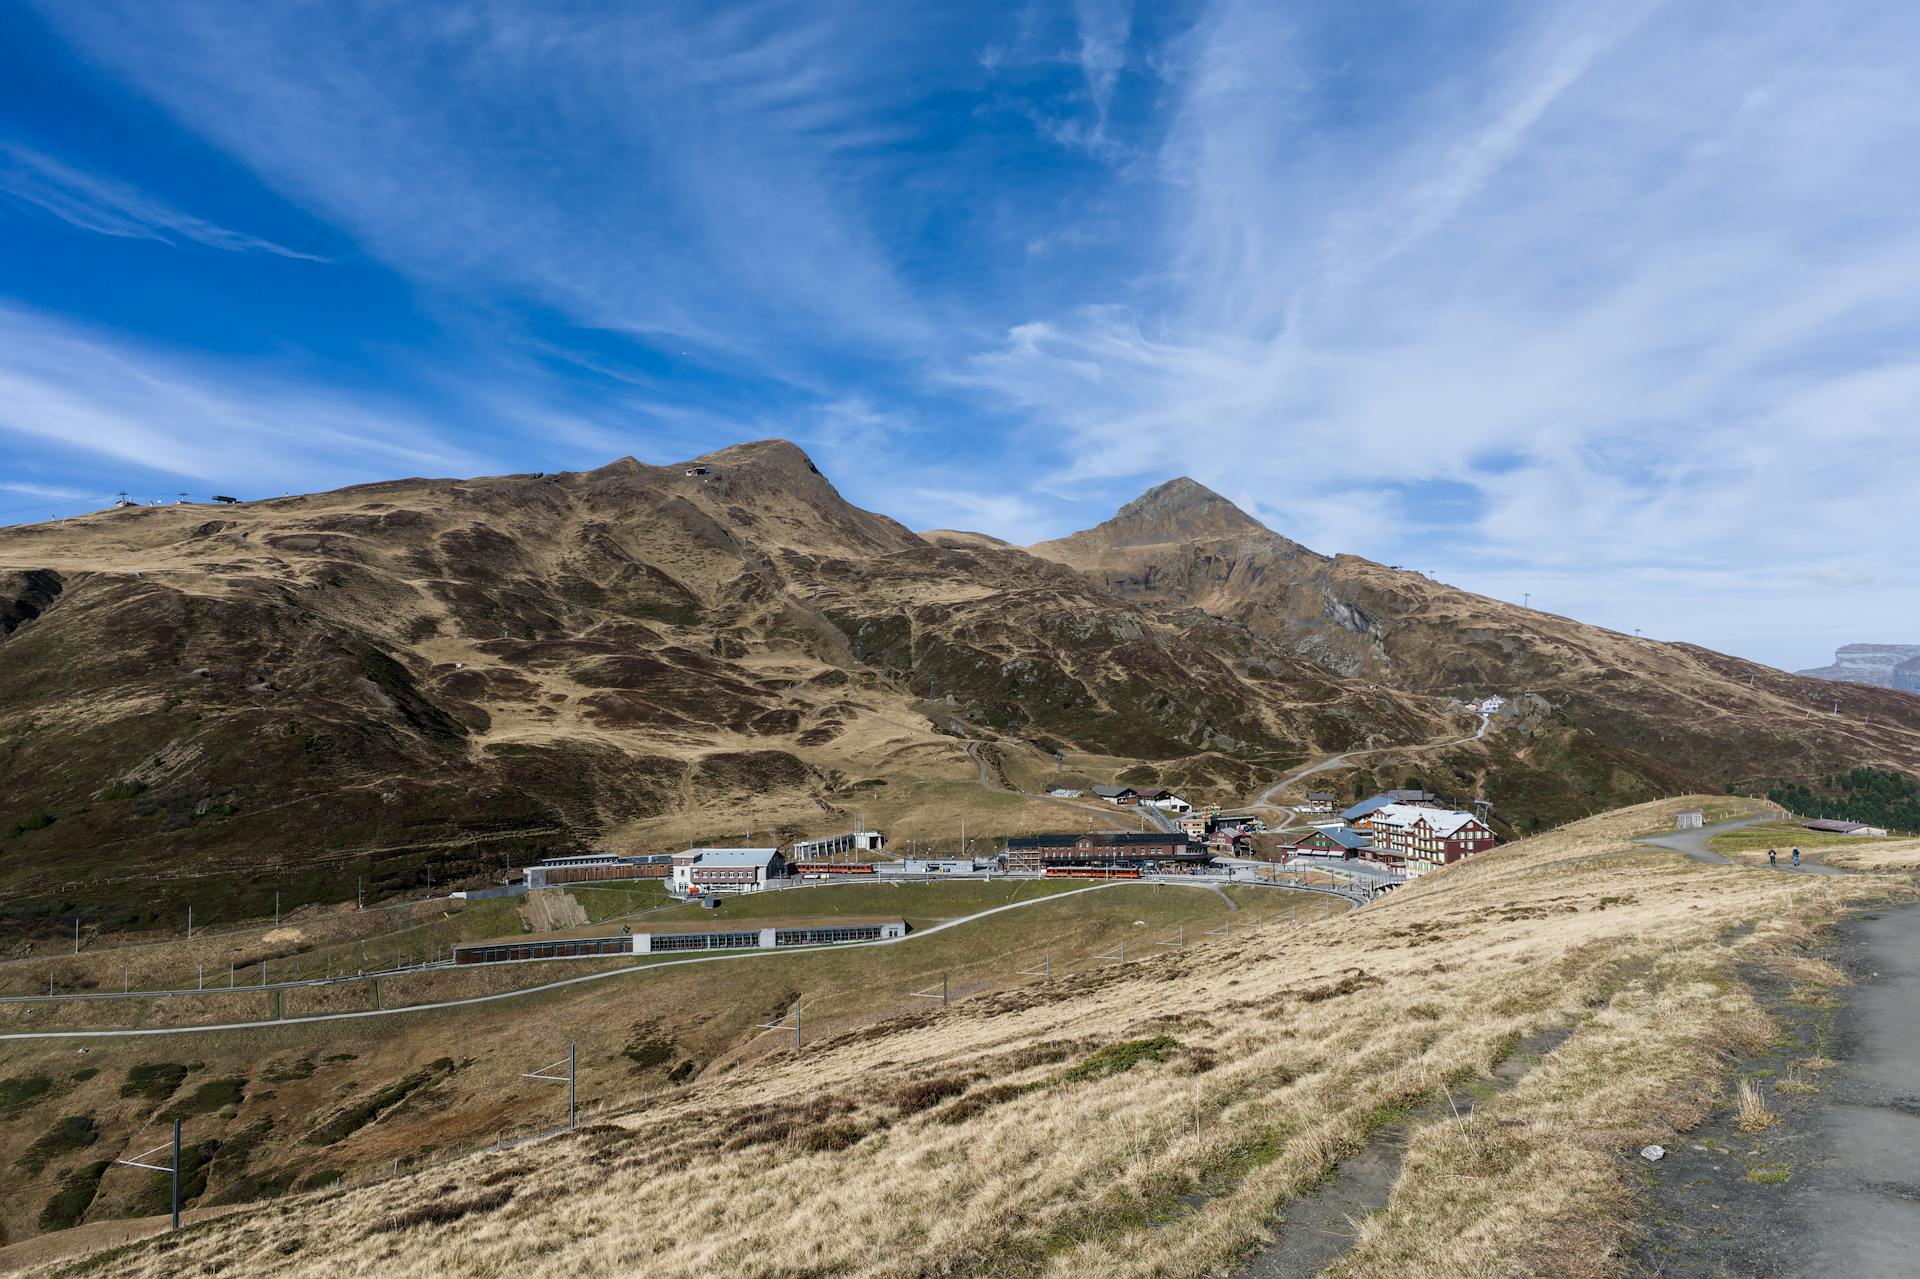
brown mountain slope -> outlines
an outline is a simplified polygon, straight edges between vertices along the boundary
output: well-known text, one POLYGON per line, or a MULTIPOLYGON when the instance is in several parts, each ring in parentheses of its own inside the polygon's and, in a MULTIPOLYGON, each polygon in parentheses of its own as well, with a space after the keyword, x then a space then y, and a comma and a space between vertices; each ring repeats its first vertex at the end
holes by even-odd
POLYGON ((1117 771, 1132 760, 1161 760, 1166 774, 1229 798, 1304 754, 1361 742, 1422 740, 1455 723, 1440 704, 1345 684, 1236 624, 1193 611, 1156 617, 1044 559, 990 545, 939 547, 843 500, 796 447, 768 441, 661 468, 624 460, 590 473, 400 481, 228 508, 135 508, 0 532, 0 762, 0 893, 18 920, 112 913, 145 924, 195 904, 200 919, 262 908, 277 887, 292 901, 351 897, 360 878, 376 893, 478 873, 620 832, 631 846, 842 826, 857 810, 910 836, 945 835, 976 806, 976 834, 1085 819, 985 792, 957 733, 996 738, 1014 764, 1051 768, 1056 747, 1098 753, 1117 771))
POLYGON ((528 855, 610 839, 631 850, 844 828, 857 814, 903 838, 951 841, 962 818, 977 837, 1102 820, 1008 793, 1002 778, 1033 791, 1058 768, 1178 784, 1202 801, 1236 801, 1329 751, 1375 750, 1325 779, 1350 788, 1417 775, 1457 797, 1491 797, 1498 817, 1521 828, 1701 784, 1812 777, 1841 763, 1914 764, 1913 699, 1865 706, 1873 722, 1810 713, 1828 687, 1683 646, 1652 644, 1482 599, 1350 557, 1328 559, 1277 536, 1191 481, 1162 486, 1098 529, 1026 552, 985 538, 924 537, 845 502, 798 448, 772 440, 661 468, 626 459, 586 473, 392 482, 235 507, 136 508, 0 531, 0 901, 21 925, 83 915, 137 925, 269 910, 276 889, 289 901, 333 900, 488 874, 528 855), (1459 737, 1474 723, 1453 698, 1532 691, 1482 742, 1411 753, 1380 750, 1459 737))
POLYGON ((1421 764, 1428 780, 1480 792, 1521 820, 1609 797, 1626 800, 1640 780, 1662 787, 1688 781, 1724 787, 1753 786, 1867 761, 1914 772, 1920 761, 1920 702, 1893 692, 1849 689, 1847 715, 1830 715, 1832 686, 1691 646, 1640 639, 1475 595, 1352 556, 1324 557, 1270 531, 1203 486, 1185 478, 1155 488, 1095 529, 1029 548, 1036 554, 1069 565, 1118 594, 1170 610, 1200 607, 1329 668, 1421 695, 1468 699, 1535 692, 1552 710, 1529 701, 1482 743, 1421 764))

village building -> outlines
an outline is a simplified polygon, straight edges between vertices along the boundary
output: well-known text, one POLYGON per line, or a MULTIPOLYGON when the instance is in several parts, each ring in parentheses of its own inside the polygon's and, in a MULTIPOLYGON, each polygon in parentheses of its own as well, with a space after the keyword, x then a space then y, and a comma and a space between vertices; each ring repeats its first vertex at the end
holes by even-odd
POLYGON ((1183 798, 1171 790, 1156 787, 1138 791, 1138 798, 1140 803, 1158 808, 1163 811, 1181 814, 1189 812, 1192 806, 1183 798))
POLYGON ((1675 830, 1703 829, 1704 824, 1704 812, 1699 809, 1679 810, 1675 816, 1675 830))
POLYGON ((1009 837, 1006 853, 1008 870, 1038 872, 1051 876, 1105 877, 1136 877, 1149 873, 1183 872, 1206 866, 1212 855, 1205 846, 1188 842, 1183 835, 1161 833, 1089 832, 1078 834, 1034 835, 1009 837))
POLYGON ((1310 813, 1333 813, 1337 799, 1333 792, 1315 791, 1307 795, 1305 804, 1300 807, 1299 811, 1310 813))
POLYGON ((1207 836, 1212 825, 1212 819, 1208 814, 1189 813, 1181 816, 1177 823, 1181 832, 1191 842, 1203 841, 1207 836))
POLYGON ((777 848, 695 848, 675 854, 672 863, 671 885, 674 891, 683 895, 710 893, 739 893, 761 891, 770 880, 784 877, 787 872, 786 860, 777 848))
POLYGON ((1802 826, 1810 831, 1855 836, 1884 836, 1888 834, 1888 829, 1871 826, 1863 823, 1835 819, 1812 819, 1801 822, 1802 826))
POLYGON ((1091 788, 1095 796, 1110 803, 1123 806, 1133 806, 1139 802, 1139 794, 1133 787, 1097 784, 1091 788))
POLYGON ((1403 866, 1411 878, 1494 847, 1498 841, 1492 830, 1472 814, 1413 805, 1394 804, 1374 810, 1369 817, 1370 854, 1375 859, 1403 866))
POLYGON ((1371 846, 1368 836, 1350 827, 1340 826, 1317 827, 1295 840, 1290 846, 1294 853, 1302 855, 1337 856, 1347 860, 1361 855, 1371 846))
POLYGON ((594 853, 570 855, 544 859, 537 864, 523 868, 523 879, 528 890, 578 883, 641 879, 665 879, 671 875, 671 855, 626 856, 603 851, 594 853))
POLYGON ((536 937, 515 937, 464 943, 453 947, 453 962, 463 965, 547 959, 588 958, 621 955, 720 950, 787 948, 898 940, 907 935, 907 926, 902 919, 881 917, 798 920, 758 920, 731 925, 706 922, 655 924, 643 930, 624 930, 616 935, 604 935, 593 929, 579 929, 536 937))
POLYGON ((1351 826, 1363 831, 1369 829, 1373 814, 1378 810, 1390 805, 1411 806, 1438 806, 1433 793, 1421 790, 1402 789, 1383 792, 1363 800, 1341 813, 1342 819, 1351 826))
POLYGON ((857 853, 878 853, 886 850, 885 835, 878 831, 857 831, 826 838, 796 842, 791 848, 790 859, 797 862, 843 860, 857 853))

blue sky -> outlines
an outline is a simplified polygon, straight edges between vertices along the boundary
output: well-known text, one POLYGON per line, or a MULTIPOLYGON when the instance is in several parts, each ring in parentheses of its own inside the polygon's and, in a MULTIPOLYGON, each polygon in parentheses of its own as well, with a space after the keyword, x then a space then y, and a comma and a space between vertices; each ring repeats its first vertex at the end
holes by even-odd
POLYGON ((1804 667, 1845 641, 1920 642, 1920 355, 1920 94, 1911 75, 1920 7, 1872 2, 1372 0, 1369 4, 673 5, 117 3, 0 6, 0 521, 93 509, 114 492, 268 495, 380 478, 590 468, 627 453, 657 463, 772 434, 802 443, 851 499, 920 527, 971 527, 1026 542, 1091 524, 1152 483, 1189 473, 1316 550, 1353 552, 1586 620, 1804 667))

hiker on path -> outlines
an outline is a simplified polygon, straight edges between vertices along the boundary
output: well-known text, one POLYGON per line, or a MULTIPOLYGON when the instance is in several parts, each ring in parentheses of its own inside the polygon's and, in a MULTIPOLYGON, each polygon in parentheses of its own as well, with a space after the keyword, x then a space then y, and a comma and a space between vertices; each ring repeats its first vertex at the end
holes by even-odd
POLYGON ((1801 859, 1800 850, 1796 847, 1791 850, 1792 865, 1797 868, 1800 864, 1801 859))
POLYGON ((1768 856, 1770 867, 1777 868, 1777 850, 1770 848, 1768 851, 1768 856))

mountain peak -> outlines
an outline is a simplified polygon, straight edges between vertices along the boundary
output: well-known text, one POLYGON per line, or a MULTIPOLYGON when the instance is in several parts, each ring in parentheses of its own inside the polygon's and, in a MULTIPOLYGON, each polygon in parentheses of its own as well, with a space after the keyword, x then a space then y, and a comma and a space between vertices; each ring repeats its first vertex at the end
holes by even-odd
POLYGON ((1109 546, 1143 546, 1270 533, 1267 529, 1229 500, 1191 478, 1182 476, 1156 486, 1122 507, 1112 518, 1076 537, 1094 540, 1109 546))

